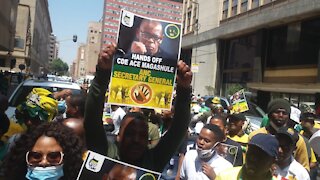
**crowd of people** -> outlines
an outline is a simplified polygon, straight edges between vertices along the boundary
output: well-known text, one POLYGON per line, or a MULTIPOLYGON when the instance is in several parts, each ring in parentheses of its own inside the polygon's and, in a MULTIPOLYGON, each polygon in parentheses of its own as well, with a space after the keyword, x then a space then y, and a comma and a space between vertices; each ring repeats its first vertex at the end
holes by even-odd
POLYGON ((192 97, 190 84, 192 79, 192 74, 188 65, 180 60, 177 65, 177 84, 175 96, 171 110, 160 111, 135 107, 122 107, 113 105, 109 124, 113 124, 112 128, 104 126, 102 121, 105 102, 105 96, 111 76, 112 59, 117 47, 112 44, 106 47, 99 56, 95 77, 87 94, 76 95, 67 89, 56 93, 40 88, 34 88, 26 98, 24 102, 17 107, 15 114, 17 122, 8 119, 4 112, 8 106, 8 99, 0 94, 0 134, 2 138, 0 146, 0 179, 18 180, 23 179, 76 179, 88 150, 136 166, 168 175, 172 175, 174 179, 221 179, 225 180, 242 179, 288 179, 305 180, 317 178, 317 155, 310 145, 309 140, 319 127, 315 121, 316 117, 314 113, 302 112, 298 119, 291 117, 291 106, 289 102, 283 99, 275 99, 268 103, 267 115, 264 119, 263 127, 252 132, 248 131, 246 117, 241 113, 230 114, 231 106, 224 110, 219 98, 214 98, 209 107, 205 106, 201 97, 192 97), (177 153, 179 157, 177 174, 172 174, 173 158, 177 153), (19 130, 13 131, 16 123, 22 126, 19 130))

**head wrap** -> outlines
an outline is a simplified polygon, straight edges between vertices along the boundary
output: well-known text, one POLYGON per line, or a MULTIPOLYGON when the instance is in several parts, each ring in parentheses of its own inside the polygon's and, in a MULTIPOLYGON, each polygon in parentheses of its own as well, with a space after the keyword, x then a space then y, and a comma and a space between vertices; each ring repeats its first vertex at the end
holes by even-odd
MULTIPOLYGON (((17 110, 22 114, 28 117, 33 118, 37 118, 42 121, 51 121, 54 117, 58 111, 58 101, 54 99, 52 93, 49 91, 43 88, 33 88, 32 90, 26 98, 26 101, 17 106, 17 110)), ((17 120, 21 122, 19 119, 17 120)))

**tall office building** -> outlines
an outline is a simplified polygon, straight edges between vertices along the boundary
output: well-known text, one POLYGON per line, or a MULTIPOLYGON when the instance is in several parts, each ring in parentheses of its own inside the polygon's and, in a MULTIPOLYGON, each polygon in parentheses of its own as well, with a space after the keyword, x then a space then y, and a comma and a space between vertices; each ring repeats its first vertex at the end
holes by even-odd
POLYGON ((182 16, 182 0, 104 0, 104 12, 102 34, 102 44, 104 45, 111 42, 116 42, 117 35, 119 23, 119 20, 121 9, 124 9, 144 16, 175 22, 181 22, 182 16))
MULTIPOLYGON (((278 97, 288 99, 294 105, 302 109, 308 108, 313 106, 320 107, 320 73, 319 69, 320 59, 319 47, 320 47, 320 0, 222 0, 216 1, 218 6, 212 6, 208 5, 211 1, 199 0, 199 15, 200 29, 198 33, 190 33, 184 37, 182 47, 192 51, 192 63, 198 63, 199 68, 199 72, 194 75, 195 81, 193 82, 196 94, 206 95, 208 92, 205 87, 210 86, 215 87, 215 93, 219 93, 226 96, 231 94, 231 90, 240 85, 249 90, 257 97, 256 101, 260 107, 265 108, 270 99, 278 97), (212 22, 207 24, 201 22, 203 19, 200 13, 206 13, 205 8, 210 6, 218 8, 211 10, 218 12, 218 16, 211 16, 212 22), (212 24, 218 26, 206 27, 212 24), (206 78, 206 82, 202 80, 206 78)), ((206 20, 211 18, 204 18, 206 20)))
POLYGON ((58 46, 59 48, 58 44, 59 44, 57 41, 57 37, 53 34, 51 34, 49 38, 50 38, 49 43, 49 62, 50 62, 55 59, 57 59, 58 55, 58 46))

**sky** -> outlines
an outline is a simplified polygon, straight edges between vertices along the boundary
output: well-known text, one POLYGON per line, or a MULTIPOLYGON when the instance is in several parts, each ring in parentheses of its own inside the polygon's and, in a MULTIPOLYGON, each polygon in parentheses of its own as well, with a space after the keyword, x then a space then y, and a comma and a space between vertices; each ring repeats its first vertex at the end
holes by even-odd
POLYGON ((76 57, 77 49, 80 43, 86 43, 88 24, 91 21, 98 21, 102 18, 103 12, 103 0, 48 0, 49 6, 49 10, 53 32, 53 34, 57 36, 57 40, 61 41, 58 56, 65 62, 70 65, 76 57), (75 44, 72 40, 73 35, 78 35, 78 40, 75 44))

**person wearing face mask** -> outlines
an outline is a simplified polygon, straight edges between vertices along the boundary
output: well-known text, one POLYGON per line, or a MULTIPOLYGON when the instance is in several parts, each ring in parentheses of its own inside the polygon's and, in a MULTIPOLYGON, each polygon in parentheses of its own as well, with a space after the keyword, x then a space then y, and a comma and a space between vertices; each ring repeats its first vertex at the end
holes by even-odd
POLYGON ((271 168, 276 158, 278 153, 279 143, 277 139, 273 136, 269 134, 257 134, 249 141, 245 164, 242 166, 235 167, 224 171, 217 175, 216 180, 275 180, 271 172, 271 168))
POLYGON ((21 136, 4 162, 3 168, 6 179, 15 180, 27 179, 32 180, 55 180, 59 179, 68 180, 75 180, 82 164, 82 157, 83 147, 81 141, 72 130, 58 122, 46 122, 48 123, 43 123, 36 127, 33 131, 29 131, 21 136))
POLYGON ((226 169, 232 167, 232 164, 219 155, 215 151, 215 147, 223 140, 224 134, 218 126, 211 124, 206 124, 201 130, 197 140, 196 146, 196 150, 190 150, 187 152, 183 161, 180 173, 180 179, 195 179, 193 180, 200 179, 215 179, 215 175, 226 169))
MULTIPOLYGON (((270 122, 268 126, 259 129, 250 133, 249 136, 249 141, 254 135, 262 133, 264 134, 268 134, 275 135, 279 129, 279 128, 284 127, 288 127, 287 123, 289 120, 290 115, 291 111, 290 104, 289 102, 283 99, 275 99, 271 101, 270 101, 267 108, 268 116, 270 122)), ((294 158, 301 164, 306 168, 306 170, 310 171, 308 155, 307 148, 305 143, 302 137, 299 134, 299 138, 296 144, 296 150, 294 154, 294 158)))

